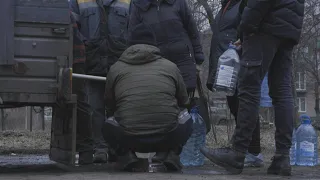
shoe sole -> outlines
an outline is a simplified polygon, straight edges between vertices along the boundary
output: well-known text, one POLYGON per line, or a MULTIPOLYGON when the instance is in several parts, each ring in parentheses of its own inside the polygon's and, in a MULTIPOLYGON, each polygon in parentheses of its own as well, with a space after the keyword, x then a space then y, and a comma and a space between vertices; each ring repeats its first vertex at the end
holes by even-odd
POLYGON ((215 164, 219 166, 224 168, 227 171, 234 175, 236 175, 242 173, 243 169, 238 169, 233 167, 229 165, 214 158, 210 157, 210 155, 202 151, 202 149, 200 149, 201 153, 215 164))
POLYGON ((244 167, 248 167, 259 168, 264 167, 264 164, 262 163, 248 163, 246 164, 245 162, 244 167))
POLYGON ((175 163, 176 162, 170 161, 166 160, 168 161, 164 161, 163 163, 166 167, 167 171, 172 172, 180 172, 182 168, 182 167, 175 163))
POLYGON ((267 174, 274 175, 287 176, 291 176, 291 169, 284 169, 277 171, 279 170, 269 170, 268 168, 267 173, 267 174))
POLYGON ((105 157, 97 157, 93 159, 93 163, 107 163, 107 158, 105 157))

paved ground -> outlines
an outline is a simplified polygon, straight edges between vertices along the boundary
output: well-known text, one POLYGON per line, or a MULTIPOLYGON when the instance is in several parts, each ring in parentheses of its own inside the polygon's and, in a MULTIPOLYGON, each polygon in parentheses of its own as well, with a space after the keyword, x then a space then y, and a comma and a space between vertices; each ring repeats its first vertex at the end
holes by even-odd
POLYGON ((0 179, 3 180, 110 180, 177 180, 222 180, 226 179, 239 180, 265 180, 285 179, 298 180, 302 179, 307 180, 307 179, 312 180, 320 179, 320 167, 293 167, 293 176, 289 178, 288 177, 270 176, 266 176, 266 168, 256 169, 245 169, 241 175, 229 175, 224 171, 217 167, 213 167, 212 164, 207 164, 203 167, 200 168, 186 169, 181 173, 172 174, 168 173, 128 173, 118 172, 114 170, 112 165, 99 165, 83 167, 69 168, 50 162, 47 156, 38 156, 34 155, 24 156, 19 156, 15 155, 13 156, 0 156, 0 179))

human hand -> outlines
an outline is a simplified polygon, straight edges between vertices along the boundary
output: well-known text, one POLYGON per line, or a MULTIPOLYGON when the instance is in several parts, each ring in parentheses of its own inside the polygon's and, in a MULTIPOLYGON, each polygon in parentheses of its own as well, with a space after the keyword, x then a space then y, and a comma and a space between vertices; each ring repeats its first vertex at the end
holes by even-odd
POLYGON ((198 73, 199 72, 201 71, 201 65, 196 65, 196 69, 198 73))
POLYGON ((237 40, 237 41, 233 43, 235 46, 241 46, 241 42, 242 43, 240 39, 237 40))
POLYGON ((241 50, 242 46, 241 47, 242 43, 240 39, 237 40, 237 41, 232 44, 235 45, 235 46, 237 50, 241 50))

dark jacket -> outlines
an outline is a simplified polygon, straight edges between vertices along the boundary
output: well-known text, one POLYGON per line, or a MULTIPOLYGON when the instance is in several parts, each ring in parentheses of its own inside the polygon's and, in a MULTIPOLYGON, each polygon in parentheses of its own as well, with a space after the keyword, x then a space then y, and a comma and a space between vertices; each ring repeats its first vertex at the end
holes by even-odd
POLYGON ((108 117, 114 116, 115 118, 128 134, 135 135, 150 135, 167 133, 178 126, 178 115, 181 107, 187 106, 189 100, 183 80, 178 68, 175 64, 165 59, 160 56, 160 50, 154 46, 137 44, 130 47, 125 51, 118 61, 111 68, 107 76, 105 98, 108 117))
POLYGON ((86 47, 86 72, 89 74, 105 76, 109 68, 120 56, 126 48, 126 39, 128 15, 129 15, 130 0, 126 1, 114 0, 89 0, 85 1, 71 0, 69 2, 73 17, 76 19, 81 34, 85 37, 84 40, 86 47))
POLYGON ((213 32, 211 42, 210 52, 209 65, 209 72, 207 82, 207 88, 211 91, 214 81, 219 57, 228 49, 228 45, 232 42, 237 41, 238 37, 238 27, 240 23, 241 17, 239 12, 239 8, 242 0, 232 0, 228 3, 229 0, 222 1, 222 6, 220 10, 216 16, 214 20, 213 32))
POLYGON ((240 30, 244 35, 253 33, 257 33, 261 32, 273 35, 277 37, 292 40, 296 44, 298 43, 300 38, 302 27, 304 12, 304 0, 251 0, 247 0, 247 5, 244 9, 242 15, 242 20, 240 26, 240 30))
POLYGON ((159 47, 163 56, 176 64, 180 70, 187 88, 196 88, 196 63, 201 64, 204 60, 204 56, 200 42, 198 29, 185 0, 133 0, 133 4, 131 10, 129 24, 129 31, 133 27, 142 22, 151 26, 156 35, 158 47, 159 47))
POLYGON ((71 14, 70 18, 73 26, 73 64, 84 64, 85 62, 86 57, 85 54, 85 46, 83 40, 84 38, 80 32, 78 26, 74 17, 71 12, 71 14))

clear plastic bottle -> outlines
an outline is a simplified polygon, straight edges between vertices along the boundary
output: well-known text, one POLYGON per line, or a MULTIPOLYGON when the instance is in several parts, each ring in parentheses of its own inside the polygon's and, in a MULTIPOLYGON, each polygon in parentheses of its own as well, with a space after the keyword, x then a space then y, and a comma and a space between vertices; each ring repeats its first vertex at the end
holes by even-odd
POLYGON ((309 116, 305 115, 301 115, 300 117, 301 121, 301 124, 297 130, 296 134, 297 142, 297 149, 296 164, 300 166, 314 166, 318 164, 318 138, 317 134, 315 130, 311 124, 311 120, 309 116))
POLYGON ((187 167, 190 166, 202 166, 204 163, 204 157, 200 151, 200 148, 204 146, 205 145, 206 133, 206 127, 205 123, 202 118, 199 114, 199 112, 198 108, 193 108, 190 113, 193 121, 193 130, 192 134, 183 148, 182 152, 180 155, 180 160, 183 166, 187 167))
POLYGON ((293 130, 292 141, 292 145, 290 149, 290 165, 296 165, 296 151, 297 147, 296 134, 295 127, 293 130))
POLYGON ((235 93, 238 76, 238 74, 240 67, 240 63, 239 65, 240 59, 235 46, 231 44, 230 44, 228 50, 227 50, 219 57, 217 70, 215 80, 213 87, 216 91, 218 91, 225 92, 227 96, 233 96, 235 93))

